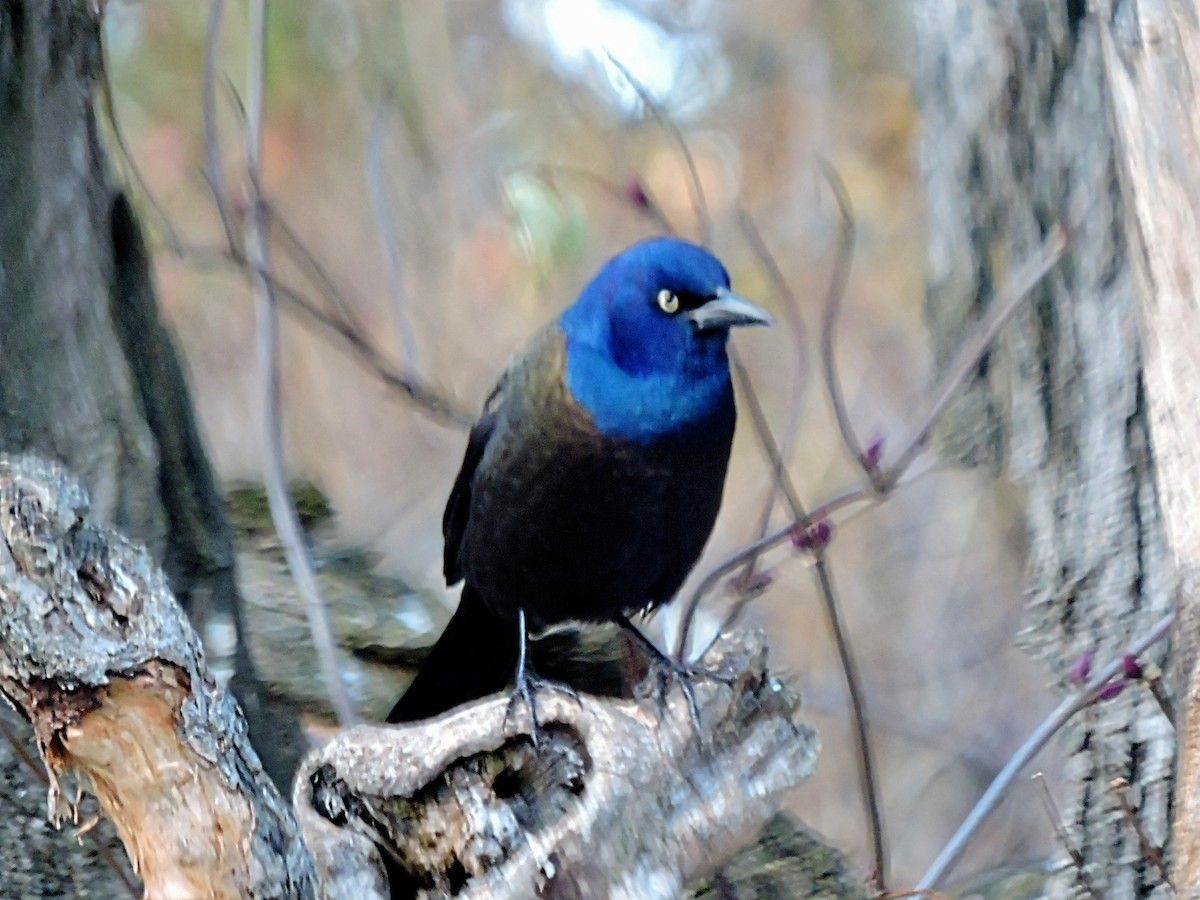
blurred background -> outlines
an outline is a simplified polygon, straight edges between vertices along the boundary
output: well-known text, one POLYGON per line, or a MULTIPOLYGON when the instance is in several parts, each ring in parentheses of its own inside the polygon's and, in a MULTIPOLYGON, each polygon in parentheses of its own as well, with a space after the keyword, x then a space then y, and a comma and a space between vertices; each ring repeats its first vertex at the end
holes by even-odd
MULTIPOLYGON (((912 24, 905 4, 888 0, 765 0, 739 4, 706 0, 450 0, 418 4, 365 0, 288 0, 270 10, 263 183, 273 208, 272 253, 280 276, 302 282, 296 242, 310 250, 375 345, 474 414, 510 355, 532 331, 567 305, 598 264, 627 244, 669 227, 697 240, 711 219, 711 244, 730 269, 736 290, 773 308, 781 325, 739 334, 735 341, 778 439, 790 443, 790 473, 810 506, 854 483, 860 475, 839 440, 815 358, 820 314, 832 270, 840 219, 816 161, 832 162, 850 195, 858 237, 836 345, 845 396, 861 440, 898 444, 933 375, 922 321, 922 202, 917 153, 920 124, 908 83, 912 24), (747 236, 752 226, 762 237, 794 300, 782 295, 747 236), (674 127, 683 135, 699 176, 704 203, 698 211, 674 127), (643 86, 662 115, 649 111, 628 76, 643 86)), ((1023 542, 1019 495, 981 473, 945 469, 931 456, 916 465, 921 477, 882 506, 841 524, 830 552, 839 600, 863 676, 896 886, 916 880, 1006 758, 1051 705, 1044 672, 1012 646, 1020 625, 1023 542)), ((202 77, 209 4, 108 0, 107 60, 117 114, 132 158, 171 226, 138 190, 134 196, 154 244, 160 302, 186 360, 211 457, 224 481, 261 480, 262 441, 256 405, 253 308, 245 277, 220 259, 223 231, 203 175, 202 77), (172 228, 188 249, 173 250, 172 228)), ((440 514, 465 446, 465 431, 436 421, 380 380, 326 333, 285 314, 282 358, 288 467, 326 492, 338 512, 338 541, 379 552, 382 569, 452 605, 441 578, 440 514)), ((869 850, 844 683, 821 602, 803 556, 776 550, 765 562, 773 583, 748 607, 745 622, 768 631, 775 667, 793 677, 825 747, 816 772, 789 807, 867 871, 869 850)), ((772 484, 768 467, 743 414, 720 521, 695 577, 755 537, 772 484)), ((242 102, 246 64, 246 6, 229 2, 214 59, 219 155, 233 200, 243 195, 242 102)), ((1037 787, 1026 782, 1011 796, 958 870, 965 874, 1046 856, 1055 849, 1037 787)))

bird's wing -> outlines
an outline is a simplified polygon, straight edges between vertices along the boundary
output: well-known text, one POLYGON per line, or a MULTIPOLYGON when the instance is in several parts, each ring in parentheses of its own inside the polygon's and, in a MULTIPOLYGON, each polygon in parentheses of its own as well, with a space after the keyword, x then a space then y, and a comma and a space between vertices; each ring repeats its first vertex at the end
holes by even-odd
POLYGON ((536 334, 526 346, 525 350, 513 359, 484 404, 483 412, 471 430, 463 461, 446 506, 443 518, 444 556, 444 573, 448 584, 453 585, 463 578, 461 559, 462 544, 470 516, 473 486, 477 469, 502 420, 509 423, 500 430, 512 437, 512 419, 521 417, 522 411, 539 402, 530 395, 543 396, 547 391, 545 379, 538 376, 550 372, 562 373, 562 332, 553 323, 536 334))
POLYGON ((457 583, 463 576, 459 555, 461 544, 469 518, 473 477, 495 427, 498 408, 508 376, 507 371, 494 389, 485 404, 483 412, 471 429, 463 461, 444 510, 442 527, 444 539, 444 573, 448 586, 457 583))

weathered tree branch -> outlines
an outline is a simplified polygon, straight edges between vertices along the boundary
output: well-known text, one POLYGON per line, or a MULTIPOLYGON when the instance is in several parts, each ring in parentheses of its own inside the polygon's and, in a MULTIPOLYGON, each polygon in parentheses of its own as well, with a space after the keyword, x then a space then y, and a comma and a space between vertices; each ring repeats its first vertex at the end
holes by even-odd
POLYGON ((309 757, 294 783, 294 815, 262 770, 235 702, 210 675, 200 644, 147 551, 89 519, 89 499, 77 481, 58 466, 30 457, 0 459, 0 692, 32 722, 51 781, 51 808, 58 819, 73 811, 68 781, 95 794, 105 815, 112 819, 150 896, 388 896, 417 896, 439 896, 461 887, 460 897, 592 896, 677 898, 689 881, 714 869, 755 838, 789 790, 812 770, 818 745, 812 729, 793 723, 798 697, 765 670, 766 648, 760 636, 742 634, 723 637, 706 661, 721 677, 696 684, 701 734, 694 735, 686 702, 674 683, 642 700, 542 695, 538 710, 549 740, 536 752, 529 741, 526 711, 494 696, 434 721, 405 728, 362 726, 342 733, 309 757))
POLYGON ((708 660, 722 680, 705 680, 696 686, 703 742, 695 741, 686 701, 673 689, 660 715, 657 698, 639 701, 543 695, 538 716, 551 737, 538 752, 529 741, 525 709, 496 696, 420 726, 401 729, 366 726, 346 731, 307 759, 297 777, 292 804, 319 865, 329 874, 370 869, 381 851, 390 853, 414 890, 452 891, 470 879, 460 897, 611 896, 678 898, 688 880, 710 871, 753 839, 793 785, 812 771, 818 746, 813 731, 790 721, 798 702, 793 692, 765 672, 766 649, 761 638, 744 634, 724 639, 708 660))
POLYGON ((171 594, 163 574, 145 550, 89 519, 89 497, 76 480, 60 468, 28 456, 0 462, 0 692, 31 721, 51 780, 51 810, 56 819, 72 811, 60 785, 72 777, 96 795, 105 814, 113 820, 149 896, 303 896, 315 893, 315 872, 292 817, 248 742, 245 722, 233 699, 209 675, 200 642, 171 594))

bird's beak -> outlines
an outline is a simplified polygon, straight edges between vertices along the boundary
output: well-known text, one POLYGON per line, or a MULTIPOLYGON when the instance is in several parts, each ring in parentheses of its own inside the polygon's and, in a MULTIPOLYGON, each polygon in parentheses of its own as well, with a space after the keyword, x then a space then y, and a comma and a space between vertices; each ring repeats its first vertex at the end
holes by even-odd
POLYGON ((698 331, 721 329, 747 325, 774 325, 774 319, 767 311, 724 288, 719 288, 714 297, 695 309, 685 313, 686 318, 690 319, 698 331))

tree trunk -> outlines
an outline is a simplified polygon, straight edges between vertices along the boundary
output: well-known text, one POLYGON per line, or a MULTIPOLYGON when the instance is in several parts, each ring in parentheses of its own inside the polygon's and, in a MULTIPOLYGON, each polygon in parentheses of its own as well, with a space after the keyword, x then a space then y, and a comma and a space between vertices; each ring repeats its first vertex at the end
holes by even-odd
POLYGON ((1179 614, 1174 668, 1185 703, 1177 721, 1180 743, 1173 837, 1175 852, 1174 884, 1180 897, 1200 895, 1200 657, 1195 646, 1200 622, 1200 531, 1196 514, 1200 499, 1200 438, 1197 426, 1200 378, 1195 346, 1200 324, 1200 128, 1196 114, 1200 73, 1200 10, 1194 0, 1174 0, 1169 4, 1130 2, 1106 4, 1105 65, 1120 154, 1120 177, 1131 232, 1131 252, 1147 345, 1146 378, 1159 490, 1172 557, 1179 614))
MULTIPOLYGON (((1056 222, 1072 229, 1067 253, 1010 326, 943 430, 945 452, 967 462, 999 466, 1026 488, 1030 549, 1025 646, 1052 669, 1062 690, 1072 663, 1088 650, 1107 660, 1172 607, 1164 533, 1156 494, 1138 324, 1138 309, 1102 51, 1103 18, 1081 1, 921 0, 915 10, 918 103, 923 117, 922 170, 927 189, 929 233, 927 310, 939 359, 947 359, 966 328, 991 301, 1009 268, 1031 252, 1056 222)), ((1067 833, 1082 854, 1091 884, 1106 898, 1144 897, 1164 890, 1110 784, 1116 778, 1127 780, 1144 836, 1161 847, 1169 836, 1174 748, 1173 730, 1147 690, 1128 690, 1076 718, 1066 730, 1067 782, 1059 801, 1067 833)), ((1052 884, 1052 895, 1065 896, 1079 891, 1079 874, 1068 864, 1052 884)), ((1165 651, 1158 647, 1144 662, 1163 661, 1165 651)))
MULTIPOLYGON (((99 132, 96 102, 103 77, 98 6, 81 0, 0 0, 0 253, 0 453, 30 450, 58 459, 80 473, 102 518, 145 544, 166 569, 175 592, 203 634, 241 634, 231 534, 195 422, 181 368, 171 340, 159 323, 145 246, 131 206, 112 180, 99 132)), ((263 695, 242 640, 225 641, 220 668, 233 674, 233 684, 261 741, 270 772, 287 785, 302 748, 293 710, 263 695)))

